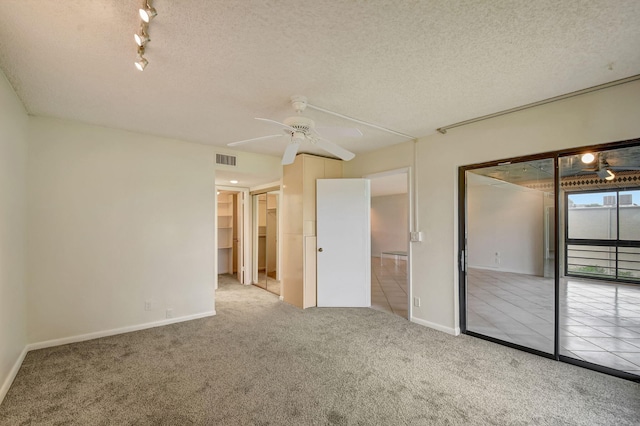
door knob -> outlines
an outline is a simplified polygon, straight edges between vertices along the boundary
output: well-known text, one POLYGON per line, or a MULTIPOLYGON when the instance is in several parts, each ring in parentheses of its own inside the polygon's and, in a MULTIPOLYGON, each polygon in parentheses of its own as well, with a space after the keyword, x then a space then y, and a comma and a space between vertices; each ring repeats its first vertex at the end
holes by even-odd
POLYGON ((319 248, 318 251, 319 252, 323 252, 323 248, 319 248))

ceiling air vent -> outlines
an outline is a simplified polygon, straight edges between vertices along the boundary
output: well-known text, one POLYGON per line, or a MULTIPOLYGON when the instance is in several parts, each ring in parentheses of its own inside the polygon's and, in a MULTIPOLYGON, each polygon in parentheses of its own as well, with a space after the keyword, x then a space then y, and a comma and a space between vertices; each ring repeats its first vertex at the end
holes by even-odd
POLYGON ((216 154, 216 164, 231 166, 236 166, 236 161, 237 157, 236 156, 220 154, 216 154))

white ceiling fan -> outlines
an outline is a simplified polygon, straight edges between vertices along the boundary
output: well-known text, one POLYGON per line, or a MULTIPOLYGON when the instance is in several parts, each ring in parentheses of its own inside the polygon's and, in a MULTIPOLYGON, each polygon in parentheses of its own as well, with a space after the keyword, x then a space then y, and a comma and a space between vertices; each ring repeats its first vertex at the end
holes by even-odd
POLYGON ((582 161, 587 164, 594 164, 590 167, 586 167, 581 171, 595 173, 600 179, 612 180, 616 177, 613 172, 626 171, 639 171, 640 167, 630 166, 613 166, 609 164, 606 154, 602 153, 597 153, 595 155, 591 153, 589 158, 586 154, 582 156, 582 161))
POLYGON ((282 160, 282 165, 292 164, 302 142, 310 142, 325 151, 345 161, 349 161, 355 157, 355 154, 347 150, 324 137, 361 137, 362 133, 358 128, 335 127, 316 127, 314 121, 300 114, 307 108, 307 98, 303 96, 293 96, 291 99, 292 106, 298 115, 287 118, 282 122, 265 118, 257 118, 255 119, 279 126, 283 130, 284 134, 276 134, 228 143, 227 146, 235 146, 256 141, 270 139, 285 136, 291 139, 285 150, 282 160))

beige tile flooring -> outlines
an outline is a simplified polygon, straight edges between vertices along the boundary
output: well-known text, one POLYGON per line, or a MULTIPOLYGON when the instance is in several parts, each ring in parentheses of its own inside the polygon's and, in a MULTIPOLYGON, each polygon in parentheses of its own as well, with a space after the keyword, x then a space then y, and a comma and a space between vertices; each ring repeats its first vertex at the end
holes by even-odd
MULTIPOLYGON (((560 354, 634 374, 640 375, 640 285, 563 277, 560 282, 560 354)), ((469 268, 467 280, 467 326, 468 330, 553 354, 554 338, 554 279, 521 274, 469 268)))
MULTIPOLYGON (((390 258, 383 258, 381 263, 380 257, 372 257, 371 264, 371 308, 382 311, 398 315, 404 318, 408 318, 408 291, 407 264, 406 260, 390 258)), ((259 287, 267 290, 278 295, 280 292, 280 282, 270 277, 266 277, 264 273, 260 271, 259 276, 259 284, 253 284, 259 287)))
POLYGON ((395 314, 408 319, 408 291, 407 264, 406 260, 390 258, 384 257, 381 262, 380 257, 372 257, 371 262, 371 308, 395 314))

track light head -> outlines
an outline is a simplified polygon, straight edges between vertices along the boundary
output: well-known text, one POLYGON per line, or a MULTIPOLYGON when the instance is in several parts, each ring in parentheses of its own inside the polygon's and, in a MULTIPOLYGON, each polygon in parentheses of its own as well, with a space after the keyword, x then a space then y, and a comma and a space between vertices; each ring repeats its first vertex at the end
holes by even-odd
POLYGON ((141 18, 145 23, 149 23, 157 14, 157 13, 156 9, 152 7, 147 3, 147 4, 144 8, 140 8, 139 10, 139 14, 141 18))
POLYGON ((139 33, 134 34, 134 39, 137 45, 141 47, 145 46, 150 40, 149 36, 143 27, 139 33))
POLYGON ((135 63, 136 68, 140 71, 143 71, 148 64, 148 62, 144 57, 145 50, 143 46, 138 47, 138 59, 135 63))
POLYGON ((146 67, 148 65, 148 61, 143 57, 140 57, 135 63, 136 68, 140 71, 143 71, 146 67))

